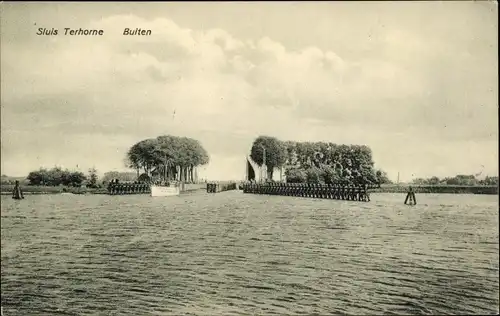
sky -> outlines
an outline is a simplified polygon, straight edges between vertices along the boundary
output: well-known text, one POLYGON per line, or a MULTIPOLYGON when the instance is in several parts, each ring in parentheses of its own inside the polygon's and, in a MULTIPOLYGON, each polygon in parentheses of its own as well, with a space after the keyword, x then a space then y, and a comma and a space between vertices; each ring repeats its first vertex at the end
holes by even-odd
POLYGON ((367 145, 372 149, 375 166, 386 171, 392 180, 408 181, 412 178, 464 174, 498 175, 498 11, 496 2, 294 2, 80 3, 1 3, 1 174, 22 176, 41 167, 61 166, 65 168, 86 170, 95 166, 100 172, 125 170, 124 158, 128 149, 137 141, 165 134, 197 138, 210 154, 210 164, 200 169, 200 176, 215 180, 244 179, 245 159, 255 138, 260 135, 273 136, 283 140, 314 141, 367 145), (99 37, 63 36, 64 27, 103 30, 105 35, 99 37), (152 36, 123 36, 123 29, 151 29, 152 36), (36 36, 39 27, 59 29, 58 36, 36 36))

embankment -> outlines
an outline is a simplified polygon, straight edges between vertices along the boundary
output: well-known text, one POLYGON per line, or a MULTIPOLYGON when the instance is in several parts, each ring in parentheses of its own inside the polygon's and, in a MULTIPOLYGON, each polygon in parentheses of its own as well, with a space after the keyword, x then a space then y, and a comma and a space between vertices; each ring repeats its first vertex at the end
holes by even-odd
MULTIPOLYGON (((497 195, 499 192, 498 186, 468 186, 438 185, 434 186, 428 185, 412 185, 412 186, 416 193, 430 193, 453 194, 476 194, 497 195)), ((62 193, 85 194, 108 194, 107 188, 99 188, 93 189, 89 188, 69 187, 59 186, 55 187, 47 186, 38 186, 22 185, 23 193, 27 195, 34 194, 58 194, 62 193)), ((371 193, 407 193, 409 185, 383 185, 379 188, 373 188, 368 191, 371 193)), ((197 183, 195 184, 185 184, 185 191, 207 190, 207 183, 197 183)), ((12 184, 1 184, 1 195, 7 195, 11 194, 14 187, 12 184)))
MULTIPOLYGON (((40 194, 59 194, 63 193, 84 194, 109 194, 107 188, 83 188, 79 187, 53 186, 39 186, 23 185, 21 187, 25 195, 40 194)), ((185 184, 185 192, 189 192, 207 188, 205 183, 191 183, 189 184, 185 184)), ((8 184, 1 184, 1 195, 11 195, 15 185, 8 184)))
POLYGON ((498 190, 498 186, 470 186, 448 185, 434 185, 436 186, 428 185, 383 185, 379 188, 375 188, 370 190, 371 193, 407 193, 409 186, 413 186, 412 187, 416 193, 425 193, 448 194, 478 194, 497 195, 499 191, 498 190))

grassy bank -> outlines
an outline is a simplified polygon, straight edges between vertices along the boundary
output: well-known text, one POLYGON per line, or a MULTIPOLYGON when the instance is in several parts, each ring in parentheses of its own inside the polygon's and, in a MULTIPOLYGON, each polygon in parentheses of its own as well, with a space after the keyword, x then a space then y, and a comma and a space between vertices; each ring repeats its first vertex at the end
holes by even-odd
MULTIPOLYGON (((499 191, 497 186, 470 186, 448 185, 411 185, 416 193, 430 193, 453 194, 478 194, 497 195, 499 191)), ((371 188, 370 192, 375 193, 407 193, 409 185, 382 185, 382 188, 372 189, 371 188)))
MULTIPOLYGON (((57 186, 56 187, 50 186, 37 186, 21 185, 24 194, 58 194, 62 193, 85 194, 107 194, 106 188, 95 188, 97 189, 75 187, 57 186)), ((6 184, 1 184, 1 194, 3 195, 8 194, 12 194, 13 188, 14 190, 14 185, 6 184)))
MULTIPOLYGON (((84 194, 108 194, 107 188, 101 188, 93 189, 89 188, 71 187, 59 186, 55 187, 49 186, 39 186, 21 185, 24 194, 28 195, 33 194, 59 194, 63 193, 84 194)), ((206 183, 201 183, 199 184, 185 184, 185 191, 191 191, 203 189, 206 189, 206 183)), ((11 195, 15 185, 7 184, 1 184, 1 195, 11 195)))

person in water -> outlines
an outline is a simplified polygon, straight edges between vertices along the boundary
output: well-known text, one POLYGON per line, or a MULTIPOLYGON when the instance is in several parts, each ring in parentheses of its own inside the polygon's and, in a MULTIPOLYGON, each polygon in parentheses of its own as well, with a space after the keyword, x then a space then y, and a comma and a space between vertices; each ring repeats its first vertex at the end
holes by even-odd
POLYGON ((17 179, 15 182, 15 186, 13 190, 13 193, 12 198, 17 200, 24 199, 24 196, 21 188, 20 187, 19 182, 17 179))

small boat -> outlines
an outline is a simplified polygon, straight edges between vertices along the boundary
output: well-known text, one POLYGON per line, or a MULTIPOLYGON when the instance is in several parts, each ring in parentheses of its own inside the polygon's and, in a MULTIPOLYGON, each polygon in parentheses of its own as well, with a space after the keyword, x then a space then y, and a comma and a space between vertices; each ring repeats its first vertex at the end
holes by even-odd
POLYGON ((173 183, 166 185, 151 185, 151 196, 154 197, 176 196, 180 196, 180 187, 178 184, 173 183))

